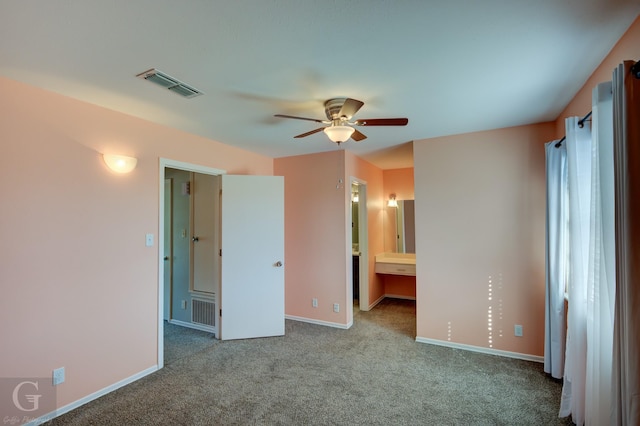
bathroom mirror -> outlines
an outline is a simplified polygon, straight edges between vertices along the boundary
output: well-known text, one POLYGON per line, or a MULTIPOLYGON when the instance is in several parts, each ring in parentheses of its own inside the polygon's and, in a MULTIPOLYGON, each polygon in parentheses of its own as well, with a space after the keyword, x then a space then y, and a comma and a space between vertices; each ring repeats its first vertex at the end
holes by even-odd
POLYGON ((398 207, 385 207, 385 213, 383 225, 384 227, 384 238, 385 252, 404 253, 415 253, 415 219, 414 200, 397 200, 398 207))

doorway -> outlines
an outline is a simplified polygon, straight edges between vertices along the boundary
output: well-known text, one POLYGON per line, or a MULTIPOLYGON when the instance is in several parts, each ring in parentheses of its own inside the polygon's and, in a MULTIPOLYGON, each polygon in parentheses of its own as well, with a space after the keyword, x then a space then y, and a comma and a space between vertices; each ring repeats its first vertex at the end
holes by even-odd
MULTIPOLYGON (((193 282, 194 272, 202 274, 201 270, 193 260, 203 256, 201 248, 211 252, 205 257, 214 258, 215 246, 209 247, 205 244, 197 246, 199 230, 194 227, 194 211, 202 210, 193 204, 192 184, 195 176, 200 176, 205 184, 210 178, 226 173, 222 170, 169 160, 160 159, 160 182, 165 182, 161 187, 160 195, 159 230, 159 253, 161 257, 159 261, 159 304, 160 310, 158 333, 158 364, 161 369, 164 365, 164 328, 165 320, 171 324, 216 334, 218 321, 217 313, 215 308, 217 284, 213 283, 203 289, 196 285, 195 290, 193 282)), ((206 228, 215 233, 219 214, 210 214, 206 228)), ((208 210, 219 208, 211 204, 215 194, 211 194, 208 210)), ((208 239, 219 240, 215 234, 208 239)), ((215 269, 212 274, 220 274, 215 269)), ((216 262, 206 262, 210 265, 216 262)), ((204 272, 210 272, 205 267, 204 272)))
POLYGON ((200 330, 216 334, 216 320, 215 316, 216 296, 220 274, 220 262, 217 253, 219 249, 219 192, 216 176, 166 167, 165 172, 164 234, 164 272, 165 320, 173 325, 200 330))
MULTIPOLYGON (((214 290, 215 303, 214 316, 217 337, 222 340, 277 336, 284 335, 284 178, 280 176, 228 175, 222 170, 161 158, 159 170, 158 307, 157 315, 158 369, 164 366, 164 299, 165 281, 164 277, 165 187, 166 172, 170 169, 212 177, 219 189, 216 219, 219 232, 217 237, 209 237, 219 241, 219 250, 207 259, 211 262, 219 264, 217 286, 214 290)), ((173 228, 174 235, 178 229, 182 240, 195 244, 202 242, 191 228, 182 239, 182 228, 173 228)), ((203 296, 203 288, 190 288, 192 301, 196 296, 203 296)), ((174 255, 177 241, 173 241, 174 255)), ((177 301, 173 300, 171 305, 175 306, 177 301)))
POLYGON ((351 205, 349 219, 351 223, 351 231, 349 241, 351 249, 352 268, 351 275, 352 279, 348 286, 348 300, 353 301, 349 305, 350 313, 350 317, 353 321, 354 315, 354 311, 361 310, 369 310, 369 266, 368 243, 367 187, 366 182, 351 176, 350 182, 351 192, 351 205))

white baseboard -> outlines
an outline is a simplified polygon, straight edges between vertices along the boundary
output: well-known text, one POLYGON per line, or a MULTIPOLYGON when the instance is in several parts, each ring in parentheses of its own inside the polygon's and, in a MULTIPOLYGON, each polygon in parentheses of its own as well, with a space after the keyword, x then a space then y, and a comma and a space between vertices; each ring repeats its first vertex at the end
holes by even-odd
POLYGON ((382 301, 386 296, 387 295, 382 295, 381 297, 376 300, 368 306, 367 311, 372 309, 382 301))
POLYGON ((416 342, 429 344, 465 350, 469 351, 518 359, 535 362, 544 363, 544 357, 514 352, 501 350, 470 345, 421 337, 416 337, 416 342))
POLYGON ((400 299, 409 300, 414 300, 415 302, 416 298, 414 297, 401 295, 385 294, 370 304, 366 310, 361 308, 362 311, 367 311, 372 309, 386 298, 400 299))
POLYGON ((188 328, 196 329, 201 331, 210 332, 216 334, 217 334, 217 330, 216 327, 212 327, 204 325, 172 319, 167 321, 169 322, 169 323, 180 326, 188 328))
POLYGON ((353 320, 347 324, 343 324, 325 321, 312 319, 303 317, 299 317, 290 315, 285 315, 285 319, 308 323, 325 326, 336 328, 345 329, 349 329, 353 324, 353 320))
POLYGON ((410 296, 401 295, 385 294, 385 298, 401 299, 406 300, 411 300, 416 301, 416 297, 410 296))
POLYGON ((142 378, 150 374, 155 372, 159 369, 157 364, 131 376, 95 392, 76 401, 66 405, 52 412, 38 418, 27 424, 29 425, 39 425, 53 419, 96 399, 142 378))

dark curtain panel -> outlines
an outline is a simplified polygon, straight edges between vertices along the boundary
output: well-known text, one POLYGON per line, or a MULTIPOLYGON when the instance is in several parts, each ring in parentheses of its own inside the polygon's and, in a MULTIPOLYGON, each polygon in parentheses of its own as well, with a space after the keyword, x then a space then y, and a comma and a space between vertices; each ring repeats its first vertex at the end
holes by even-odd
POLYGON ((616 213, 616 280, 617 284, 614 329, 613 367, 613 390, 611 424, 618 425, 640 425, 640 419, 640 81, 631 72, 634 61, 626 61, 614 71, 613 79, 615 179, 616 197, 615 205, 616 213))

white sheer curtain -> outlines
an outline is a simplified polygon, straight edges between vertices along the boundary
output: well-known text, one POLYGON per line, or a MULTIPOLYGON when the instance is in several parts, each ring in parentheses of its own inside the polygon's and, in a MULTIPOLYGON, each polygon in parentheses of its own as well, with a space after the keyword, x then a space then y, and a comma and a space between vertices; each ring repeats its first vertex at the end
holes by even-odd
MULTIPOLYGON (((569 214, 567 335, 560 417, 571 416, 576 425, 640 425, 640 288, 637 284, 640 280, 640 167, 640 79, 633 77, 630 71, 634 62, 628 61, 614 72, 614 82, 598 85, 593 92, 593 137, 587 126, 580 128, 576 117, 566 119, 567 173, 569 214)), ((560 261, 564 255, 547 235, 547 310, 553 312, 553 293, 558 289, 550 284, 550 274, 556 274, 558 259, 552 259, 553 253, 557 251, 560 261)), ((552 357, 547 367, 547 344, 552 352, 553 343, 548 337, 545 341, 545 371, 552 372, 554 368, 552 357)), ((547 144, 547 172, 555 168, 547 144)), ((548 198, 548 208, 556 209, 563 204, 548 198)), ((549 224, 557 212, 547 212, 548 234, 559 231, 550 231, 549 224)), ((548 187, 553 184, 548 175, 548 187)))
POLYGON ((611 405, 611 394, 615 279, 614 165, 613 156, 613 121, 612 88, 611 81, 598 85, 593 91, 592 120, 592 138, 593 142, 592 163, 590 249, 589 256, 587 290, 587 341, 586 366, 585 421, 587 425, 606 425, 609 421, 611 405))
POLYGON ((582 127, 578 125, 579 117, 566 118, 566 136, 568 167, 569 209, 570 213, 569 226, 569 251, 568 308, 566 356, 562 397, 559 415, 565 417, 571 414, 574 422, 578 425, 584 424, 585 403, 586 359, 587 343, 586 339, 587 325, 587 289, 589 246, 591 199, 591 134, 588 124, 582 127))
POLYGON ((546 228, 546 289, 545 322, 544 371, 550 374, 555 378, 562 378, 564 370, 565 342, 565 332, 566 328, 564 295, 567 276, 568 213, 567 160, 566 144, 556 141, 545 144, 547 197, 546 228))
POLYGON ((566 119, 569 216, 569 251, 568 310, 566 354, 560 417, 572 416, 572 421, 578 425, 603 425, 608 423, 611 409, 613 332, 615 281, 614 171, 613 150, 613 115, 611 82, 596 86, 593 92, 592 118, 593 122, 592 131, 578 125, 578 118, 574 117, 566 119))
POLYGON ((613 80, 614 102, 614 139, 616 206, 616 302, 614 322, 613 381, 613 400, 611 424, 618 425, 640 425, 640 286, 640 195, 640 80, 632 76, 631 71, 634 62, 626 61, 614 71, 613 80))

